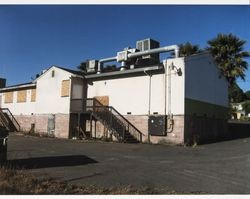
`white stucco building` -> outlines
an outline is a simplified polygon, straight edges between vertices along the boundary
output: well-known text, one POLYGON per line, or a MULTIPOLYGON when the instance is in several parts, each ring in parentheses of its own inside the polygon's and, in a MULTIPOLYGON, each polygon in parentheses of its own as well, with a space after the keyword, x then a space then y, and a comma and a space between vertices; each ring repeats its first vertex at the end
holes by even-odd
POLYGON ((28 131, 33 130, 39 133, 48 133, 57 137, 68 138, 69 134, 69 124, 70 104, 70 100, 76 97, 83 97, 83 82, 79 85, 78 81, 82 82, 83 78, 80 72, 75 71, 68 69, 52 66, 41 74, 39 77, 32 82, 23 84, 6 87, 0 89, 0 99, 1 104, 0 107, 4 108, 8 108, 15 117, 19 123, 22 131, 28 131))
POLYGON ((133 67, 122 70, 103 73, 95 73, 83 75, 79 72, 55 66, 52 66, 31 83, 7 87, 0 89, 1 107, 9 109, 18 121, 22 130, 50 134, 56 137, 67 138, 77 137, 81 133, 91 137, 112 137, 119 140, 119 136, 131 136, 138 140, 154 143, 168 142, 179 144, 198 142, 204 142, 226 136, 227 132, 228 88, 226 79, 221 75, 209 52, 195 55, 186 57, 169 58, 160 63, 147 66, 133 67))
POLYGON ((114 107, 138 128, 144 134, 143 141, 149 141, 153 143, 164 142, 170 142, 182 144, 191 140, 196 139, 203 141, 225 135, 227 130, 228 92, 226 79, 221 76, 218 69, 209 53, 204 53, 184 58, 176 58, 168 59, 163 62, 163 66, 153 66, 142 68, 100 74, 88 75, 85 77, 88 83, 87 96, 90 98, 103 96, 106 100, 107 104, 114 107), (158 130, 163 132, 150 132, 150 119, 157 119, 157 117, 166 117, 165 127, 158 126, 158 130))

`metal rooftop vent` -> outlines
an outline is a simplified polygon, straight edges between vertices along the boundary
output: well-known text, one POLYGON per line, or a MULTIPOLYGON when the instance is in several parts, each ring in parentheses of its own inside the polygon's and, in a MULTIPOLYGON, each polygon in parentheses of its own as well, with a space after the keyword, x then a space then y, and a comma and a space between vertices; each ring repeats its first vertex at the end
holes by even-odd
MULTIPOLYGON (((136 42, 136 48, 141 51, 143 52, 144 51, 150 50, 152 49, 159 48, 160 44, 159 42, 149 38, 147 39, 141 40, 136 42)), ((142 56, 142 59, 151 59, 155 61, 157 63, 159 63, 160 62, 159 53, 155 54, 153 54, 142 56)))
POLYGON ((89 62, 88 60, 86 64, 87 68, 87 73, 95 73, 97 71, 98 65, 98 61, 96 60, 89 60, 89 62))

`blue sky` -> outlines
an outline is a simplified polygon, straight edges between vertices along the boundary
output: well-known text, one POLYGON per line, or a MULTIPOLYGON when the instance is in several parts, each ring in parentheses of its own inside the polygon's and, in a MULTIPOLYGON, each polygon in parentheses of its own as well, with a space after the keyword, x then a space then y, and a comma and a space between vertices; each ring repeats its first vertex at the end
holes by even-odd
MULTIPOLYGON (((184 43, 188 41, 194 44, 198 44, 202 48, 207 46, 207 40, 214 38, 219 33, 232 33, 248 42, 245 46, 245 50, 250 51, 250 6, 229 6, 225 5, 221 6, 193 6, 189 5, 185 6, 161 5, 156 6, 150 5, 124 5, 120 6, 100 5, 76 5, 72 6, 66 5, 57 6, 35 5, 24 5, 14 6, 0 5, 0 77, 7 78, 7 84, 10 85, 27 82, 38 73, 42 70, 52 65, 57 65, 75 69, 80 62, 89 59, 99 59, 107 57, 115 56, 117 52, 128 46, 135 47, 135 41, 150 37, 161 42, 161 46, 184 43)), ((250 90, 250 70, 247 70, 246 82, 238 81, 240 86, 244 90, 250 90)), ((246 60, 250 63, 250 59, 246 60)))

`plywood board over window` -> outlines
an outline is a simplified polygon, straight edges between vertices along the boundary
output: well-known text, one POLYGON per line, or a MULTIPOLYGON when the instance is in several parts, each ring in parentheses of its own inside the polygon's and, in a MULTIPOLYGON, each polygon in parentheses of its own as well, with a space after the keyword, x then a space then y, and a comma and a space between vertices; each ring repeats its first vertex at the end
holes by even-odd
POLYGON ((13 103, 13 92, 7 92, 3 95, 5 96, 5 101, 3 102, 8 103, 13 103))
POLYGON ((27 90, 19 90, 21 91, 17 91, 17 102, 19 103, 26 102, 27 94, 27 90))
POLYGON ((36 100, 36 89, 31 89, 31 102, 35 102, 36 100))
POLYGON ((109 96, 95 96, 94 98, 98 100, 101 104, 105 106, 109 106, 109 96))
MULTIPOLYGON (((108 106, 109 104, 109 96, 95 96, 94 98, 100 102, 103 106, 108 106)), ((102 109, 98 108, 96 108, 95 111, 102 111, 102 109)), ((97 104, 94 105, 98 106, 98 102, 97 104)))
POLYGON ((62 81, 61 90, 61 97, 68 97, 70 94, 70 80, 64 80, 62 81))

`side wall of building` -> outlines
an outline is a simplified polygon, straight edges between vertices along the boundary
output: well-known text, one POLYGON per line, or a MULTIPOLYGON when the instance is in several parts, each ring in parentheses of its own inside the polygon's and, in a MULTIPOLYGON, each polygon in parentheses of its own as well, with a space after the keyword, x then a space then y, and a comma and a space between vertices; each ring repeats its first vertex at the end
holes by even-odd
POLYGON ((185 98, 189 100, 194 100, 216 105, 228 108, 228 84, 224 76, 221 75, 211 56, 211 55, 207 54, 203 54, 189 57, 185 59, 185 69, 186 67, 185 76, 186 76, 185 83, 185 98))
POLYGON ((35 113, 35 101, 32 100, 32 92, 34 92, 35 88, 25 88, 21 89, 9 91, 8 91, 0 93, 1 99, 1 105, 0 107, 4 108, 8 108, 14 115, 30 115, 35 113), (18 100, 18 92, 21 92, 19 91, 27 93, 26 94, 26 96, 23 96, 21 101, 18 100), (12 96, 12 100, 9 101, 5 98, 7 98, 7 95, 12 96), (5 101, 7 100, 8 102, 5 101))
POLYGON ((37 93, 36 106, 35 113, 38 114, 51 114, 51 113, 55 114, 59 113, 64 114, 69 114, 71 85, 71 78, 70 80, 71 75, 70 73, 63 70, 55 67, 52 67, 42 75, 37 81, 37 93), (66 84, 62 85, 64 80, 66 84))
MULTIPOLYGON (((33 89, 17 89, 9 92, 13 92, 13 99, 11 103, 5 103, 6 99, 6 93, 2 93, 2 107, 5 108, 9 108, 9 109, 15 117, 19 123, 22 131, 33 132, 46 135, 49 134, 56 137, 64 138, 68 138, 69 134, 69 113, 70 109, 71 87, 71 78, 72 74, 59 68, 55 67, 51 67, 51 68, 39 77, 36 81, 36 85, 33 89), (22 102, 18 102, 18 94, 19 90, 26 91, 26 97, 23 92, 19 97, 22 99, 22 102)), ((76 85, 74 95, 82 95, 82 93, 79 93, 79 89, 76 85)), ((78 80, 74 80, 77 82, 78 80)))
POLYGON ((185 138, 186 142, 191 142, 189 141, 195 140, 195 142, 206 142, 211 140, 215 140, 226 136, 227 132, 227 126, 228 100, 228 85, 226 80, 220 73, 216 65, 213 60, 212 56, 207 53, 198 55, 192 56, 185 59, 185 72, 186 70, 185 79, 185 138))
POLYGON ((171 67, 173 65, 182 70, 182 75, 178 75, 175 70, 169 70, 169 74, 154 74, 149 76, 146 70, 144 75, 124 78, 117 78, 91 81, 88 85, 88 98, 108 96, 109 105, 114 107, 142 132, 144 134, 143 139, 145 141, 149 141, 153 143, 164 142, 184 143, 184 129, 183 122, 184 110, 184 58, 178 58, 176 59, 170 59, 164 62, 165 68, 171 67), (148 135, 148 116, 153 114, 158 115, 162 115, 173 114, 173 119, 176 120, 173 131, 165 136, 156 136, 148 135))
POLYGON ((68 138, 69 136, 69 131, 68 133, 69 125, 69 114, 35 114, 33 115, 15 115, 16 120, 17 120, 20 125, 21 129, 21 131, 43 135, 47 135, 59 138, 68 138), (55 127, 53 132, 50 133, 48 127, 48 122, 51 115, 53 115, 55 119, 54 122, 55 127))

